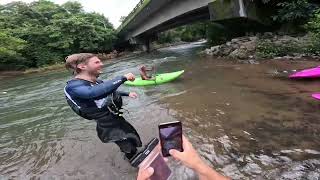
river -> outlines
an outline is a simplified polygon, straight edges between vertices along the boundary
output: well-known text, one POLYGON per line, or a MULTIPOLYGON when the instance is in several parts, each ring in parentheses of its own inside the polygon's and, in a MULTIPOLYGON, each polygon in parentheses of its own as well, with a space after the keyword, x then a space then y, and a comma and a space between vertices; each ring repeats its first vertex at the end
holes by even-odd
MULTIPOLYGON (((201 42, 163 48, 154 52, 116 60, 106 64, 101 79, 107 79, 130 72, 138 74, 137 66, 143 64, 155 64, 159 73, 185 69, 185 74, 176 81, 158 86, 138 87, 120 86, 122 90, 138 92, 139 97, 135 99, 124 98, 125 117, 139 132, 144 143, 153 137, 157 137, 157 125, 162 122, 182 120, 184 132, 204 159, 217 170, 235 179, 320 179, 320 112, 320 102, 311 98, 310 93, 320 91, 320 81, 294 81, 282 76, 277 75, 276 70, 284 70, 301 69, 316 66, 318 62, 286 61, 275 60, 263 61, 258 64, 247 64, 232 60, 225 60, 199 56, 197 52, 203 48, 201 42)), ((2 79, 0 85, 0 179, 135 179, 137 171, 127 163, 115 144, 102 144, 96 135, 95 123, 76 116, 66 104, 63 91, 66 81, 72 77, 69 72, 62 71, 33 74, 2 79)), ((197 179, 193 172, 170 159, 168 163, 173 172, 172 179, 197 179)))

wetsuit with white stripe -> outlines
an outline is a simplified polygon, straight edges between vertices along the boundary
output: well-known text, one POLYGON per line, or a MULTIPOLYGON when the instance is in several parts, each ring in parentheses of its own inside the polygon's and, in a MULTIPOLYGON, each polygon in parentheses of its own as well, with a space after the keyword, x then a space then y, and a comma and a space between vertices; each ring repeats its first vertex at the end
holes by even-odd
POLYGON ((114 105, 118 106, 122 106, 122 101, 121 96, 127 96, 130 94, 126 92, 117 91, 117 88, 127 80, 125 76, 120 76, 108 81, 97 80, 96 83, 81 79, 73 79, 67 82, 67 84, 64 90, 68 104, 77 114, 86 119, 92 120, 94 119, 97 123, 97 128, 96 128, 98 136, 102 142, 106 143, 109 142, 115 142, 120 148, 123 152, 131 154, 135 153, 136 147, 140 147, 142 144, 139 136, 134 127, 129 123, 121 116, 117 114, 113 113, 112 109, 114 105))
MULTIPOLYGON (((112 93, 116 92, 117 88, 127 79, 123 76, 122 77, 117 77, 112 80, 106 81, 99 80, 95 83, 86 80, 80 79, 74 79, 67 82, 67 86, 65 88, 65 94, 67 98, 69 105, 74 109, 78 108, 80 113, 77 112, 79 115, 87 119, 96 119, 97 114, 94 113, 104 111, 107 99, 107 96, 111 95, 112 93), (91 112, 96 115, 91 116, 91 112)), ((120 92, 116 93, 122 96, 128 96, 130 93, 120 92)))

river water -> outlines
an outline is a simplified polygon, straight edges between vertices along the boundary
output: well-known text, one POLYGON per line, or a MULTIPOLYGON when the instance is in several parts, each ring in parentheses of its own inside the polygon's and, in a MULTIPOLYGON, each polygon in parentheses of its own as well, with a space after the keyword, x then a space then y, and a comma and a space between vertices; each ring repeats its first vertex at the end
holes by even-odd
MULTIPOLYGON (((144 144, 153 137, 157 137, 157 125, 162 122, 182 120, 184 132, 204 159, 220 172, 235 179, 320 179, 320 112, 320 102, 311 98, 310 93, 320 91, 320 81, 295 81, 287 79, 284 75, 275 72, 283 70, 301 69, 316 66, 318 62, 282 61, 263 61, 259 64, 247 64, 229 60, 216 59, 197 55, 202 46, 199 42, 167 48, 164 48, 150 54, 138 55, 134 57, 120 59, 106 64, 102 78, 107 79, 130 72, 138 73, 136 66, 143 64, 155 64, 159 73, 185 69, 185 74, 179 79, 173 82, 157 86, 141 87, 129 87, 123 86, 119 89, 137 92, 140 96, 136 99, 125 98, 126 119, 140 132, 144 144)), ((39 73, 0 80, 0 179, 135 179, 137 171, 127 163, 115 144, 102 144, 96 136, 95 122, 82 119, 75 115, 67 105, 64 98, 63 89, 66 81, 72 77, 68 72, 62 70, 57 72, 39 73)), ((172 179, 196 179, 195 174, 190 170, 169 159, 169 164, 173 172, 172 179)))

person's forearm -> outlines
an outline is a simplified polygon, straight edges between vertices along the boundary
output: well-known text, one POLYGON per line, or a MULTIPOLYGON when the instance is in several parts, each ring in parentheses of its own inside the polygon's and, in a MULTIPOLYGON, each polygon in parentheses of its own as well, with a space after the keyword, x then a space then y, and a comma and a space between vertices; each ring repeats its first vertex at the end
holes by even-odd
POLYGON ((80 86, 72 88, 72 92, 74 95, 75 96, 84 99, 100 99, 105 97, 110 94, 114 91, 123 83, 127 80, 126 77, 122 76, 120 76, 111 80, 105 81, 104 82, 97 85, 91 86, 80 86))
POLYGON ((142 79, 147 80, 150 78, 146 75, 144 74, 141 75, 142 79))
POLYGON ((198 173, 199 179, 200 180, 229 180, 229 178, 222 175, 217 172, 209 166, 203 162, 201 163, 199 163, 197 167, 196 166, 194 170, 198 173))

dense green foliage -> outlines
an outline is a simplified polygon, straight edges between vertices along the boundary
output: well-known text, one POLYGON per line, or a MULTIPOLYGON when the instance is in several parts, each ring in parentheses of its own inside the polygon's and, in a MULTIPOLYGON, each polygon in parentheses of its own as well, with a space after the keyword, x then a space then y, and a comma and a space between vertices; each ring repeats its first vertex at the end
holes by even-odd
POLYGON ((275 57, 280 56, 280 57, 288 55, 292 55, 295 53, 307 53, 305 49, 298 43, 294 41, 289 41, 286 43, 277 44, 268 40, 261 40, 258 42, 257 49, 257 57, 262 58, 271 58, 275 57))
POLYGON ((158 38, 158 42, 161 43, 169 43, 179 41, 190 42, 198 40, 206 37, 206 23, 194 23, 196 24, 192 24, 179 27, 167 31, 159 34, 158 38))
POLYGON ((192 24, 188 26, 185 26, 181 28, 178 28, 179 31, 180 29, 181 35, 181 40, 183 41, 190 42, 201 39, 206 37, 206 24, 204 23, 195 23, 197 24, 192 24))
POLYGON ((304 24, 306 24, 310 18, 312 18, 317 7, 317 5, 313 3, 309 2, 311 0, 293 0, 289 1, 286 1, 278 3, 277 4, 277 8, 278 8, 277 12, 273 17, 273 21, 282 25, 281 27, 281 31, 288 33, 295 33, 306 32, 306 29, 304 28, 304 24))
POLYGON ((304 0, 298 0, 285 3, 280 3, 283 5, 283 9, 279 11, 278 16, 282 15, 283 16, 281 21, 294 22, 302 24, 304 23, 304 29, 307 30, 308 35, 303 40, 297 41, 291 41, 286 43, 276 44, 270 41, 266 40, 260 40, 257 47, 257 56, 263 58, 271 58, 277 56, 283 56, 292 54, 296 53, 320 55, 320 9, 314 10, 315 6, 311 4, 304 0), (309 14, 304 14, 301 12, 309 12, 309 14), (293 13, 288 12, 292 11, 293 13), (300 7, 299 9, 298 4, 300 7))
POLYGON ((211 45, 218 45, 224 43, 229 39, 231 38, 231 34, 232 34, 225 26, 215 23, 208 23, 207 25, 206 34, 208 42, 211 45))
POLYGON ((112 44, 116 39, 116 35, 111 24, 103 15, 95 13, 88 13, 84 12, 80 3, 74 2, 68 2, 60 6, 47 0, 41 0, 28 4, 20 2, 15 2, 4 5, 0 5, 0 69, 23 69, 31 67, 38 67, 63 61, 65 56, 72 53, 81 52, 102 52, 111 50, 112 44))
POLYGON ((312 3, 310 0, 292 0, 290 1, 285 1, 277 4, 278 8, 277 14, 272 17, 274 21, 282 24, 282 29, 279 31, 283 31, 286 33, 290 33, 299 34, 304 33, 308 34, 302 39, 298 41, 289 41, 286 43, 277 44, 267 39, 263 39, 258 42, 257 51, 256 53, 258 57, 265 58, 271 58, 277 56, 293 55, 296 53, 310 55, 320 55, 320 10, 314 0, 312 3))
POLYGON ((309 18, 313 16, 313 13, 316 7, 316 6, 308 2, 308 0, 291 0, 293 1, 282 2, 277 4, 278 7, 280 7, 277 14, 272 18, 276 21, 278 21, 284 23, 288 23, 298 24, 305 23, 309 18))
POLYGON ((0 58, 1 64, 6 64, 7 67, 14 68, 16 65, 17 69, 22 63, 26 63, 26 59, 22 56, 22 51, 26 46, 27 42, 23 40, 15 37, 6 32, 0 32, 0 58))
POLYGON ((310 19, 308 23, 306 24, 306 28, 310 31, 312 36, 313 36, 312 41, 312 48, 311 46, 312 51, 318 54, 320 54, 320 9, 319 9, 314 13, 314 17, 310 19))
POLYGON ((320 9, 316 11, 313 18, 309 20, 309 21, 306 26, 308 30, 309 29, 312 32, 317 36, 320 37, 320 9))
POLYGON ((202 39, 206 39, 208 40, 208 44, 212 45, 216 45, 224 43, 232 37, 234 33, 224 26, 213 22, 206 22, 196 23, 179 27, 163 32, 158 35, 158 40, 157 42, 161 44, 166 43, 170 43, 180 41, 189 42, 196 41, 202 39))
POLYGON ((226 41, 229 37, 228 30, 223 26, 222 25, 210 22, 200 22, 175 28, 159 34, 158 39, 158 43, 170 43, 179 41, 190 42, 202 39, 207 39, 209 44, 213 45, 214 44, 220 44, 226 41))
POLYGON ((320 55, 320 46, 319 39, 316 38, 314 34, 310 33, 306 35, 303 38, 295 39, 284 41, 280 43, 278 42, 273 42, 269 39, 261 39, 258 41, 256 53, 257 57, 262 58, 269 58, 287 56, 287 55, 291 56, 295 56, 295 54, 303 54, 308 56, 319 55, 320 55))

